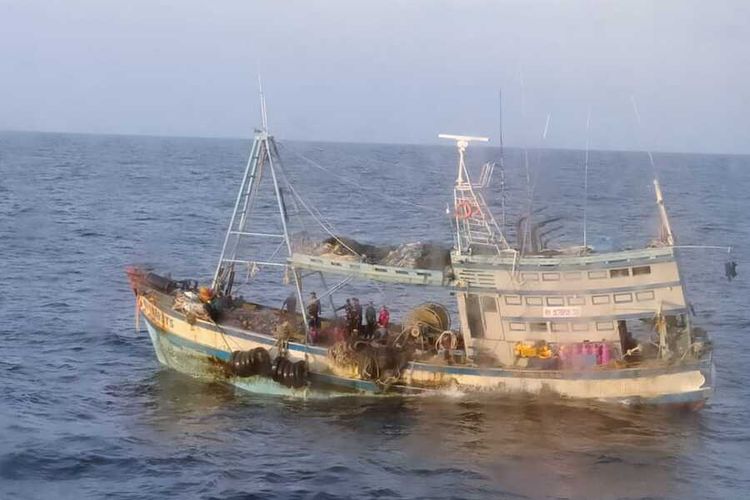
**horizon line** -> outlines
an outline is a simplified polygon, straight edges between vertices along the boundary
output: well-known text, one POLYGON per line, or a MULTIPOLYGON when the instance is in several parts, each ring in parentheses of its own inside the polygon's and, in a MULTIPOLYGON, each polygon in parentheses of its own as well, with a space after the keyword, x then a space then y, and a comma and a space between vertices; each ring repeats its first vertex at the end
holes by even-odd
MULTIPOLYGON (((45 134, 68 135, 97 136, 128 137, 175 139, 224 140, 241 140, 252 141, 252 134, 246 137, 238 136, 214 136, 158 134, 140 133, 105 132, 79 132, 48 130, 11 129, 0 129, 0 134, 12 133, 23 134, 45 134)), ((362 140, 358 141, 344 140, 312 139, 287 138, 282 140, 303 143, 343 144, 362 145, 427 146, 455 147, 454 145, 436 141, 432 142, 387 142, 362 140)), ((699 155, 722 156, 750 156, 750 152, 744 153, 685 151, 681 151, 625 149, 604 149, 590 148, 589 151, 616 153, 641 153, 646 154, 650 153, 666 155, 699 155)), ((558 147, 524 146, 503 144, 503 149, 522 150, 576 151, 585 151, 585 148, 558 147)), ((472 148, 500 148, 499 144, 488 143, 490 144, 477 144, 472 148)))

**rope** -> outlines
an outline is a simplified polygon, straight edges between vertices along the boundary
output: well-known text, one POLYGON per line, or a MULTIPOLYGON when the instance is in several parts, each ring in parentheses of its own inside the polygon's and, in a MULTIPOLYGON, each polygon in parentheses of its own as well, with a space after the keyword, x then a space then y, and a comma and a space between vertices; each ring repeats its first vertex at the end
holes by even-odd
POLYGON ((218 323, 209 317, 210 322, 214 324, 217 328, 222 338, 228 349, 230 354, 234 351, 233 350, 229 344, 224 331, 218 323))
MULTIPOLYGON (((332 237, 351 252, 359 257, 362 256, 351 248, 334 233, 332 224, 325 219, 316 208, 317 215, 313 211, 314 208, 307 204, 302 196, 297 192, 286 173, 277 150, 275 151, 277 159, 278 171, 293 195, 293 200, 299 201, 312 218, 332 237)), ((278 144, 274 141, 274 147, 278 144)))
POLYGON ((436 351, 440 351, 442 347, 442 341, 445 336, 449 336, 451 340, 450 343, 450 350, 452 351, 457 348, 458 340, 452 331, 446 330, 440 334, 436 341, 435 345, 436 351))
POLYGON ((287 179, 287 183, 294 196, 298 198, 303 207, 307 210, 311 217, 332 237, 343 246, 355 255, 361 258, 361 255, 350 247, 343 241, 327 226, 325 222, 316 216, 301 196, 287 179))

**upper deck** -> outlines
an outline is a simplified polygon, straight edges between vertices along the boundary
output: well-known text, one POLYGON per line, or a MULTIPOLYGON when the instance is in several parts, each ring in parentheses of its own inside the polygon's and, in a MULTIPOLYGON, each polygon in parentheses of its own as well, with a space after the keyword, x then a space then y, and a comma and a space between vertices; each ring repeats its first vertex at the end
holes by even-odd
POLYGON ((452 259, 456 287, 471 290, 492 290, 502 293, 527 290, 534 291, 548 291, 552 293, 651 286, 680 286, 679 271, 672 246, 585 255, 531 256, 519 257, 510 251, 505 255, 461 255, 453 252, 452 259))

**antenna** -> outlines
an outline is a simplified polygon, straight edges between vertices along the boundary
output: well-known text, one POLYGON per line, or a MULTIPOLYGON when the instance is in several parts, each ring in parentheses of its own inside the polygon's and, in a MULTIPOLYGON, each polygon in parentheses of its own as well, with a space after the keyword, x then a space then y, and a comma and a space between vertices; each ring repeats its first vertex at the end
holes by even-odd
POLYGON ((548 113, 546 119, 544 128, 542 136, 542 140, 545 141, 547 136, 551 119, 551 113, 548 113))
POLYGON ((464 159, 464 153, 470 142, 474 141, 477 142, 488 142, 489 138, 485 137, 457 135, 449 134, 438 134, 438 137, 444 139, 455 140, 459 153, 459 161, 457 183, 461 185, 464 181, 465 164, 464 159))
POLYGON ((521 91, 521 106, 522 126, 524 137, 523 143, 524 165, 526 177, 527 205, 527 213, 522 235, 517 235, 517 240, 520 240, 520 251, 523 256, 530 236, 532 212, 531 214, 532 202, 532 192, 529 163, 528 146, 528 134, 526 120, 526 107, 525 84, 523 70, 519 69, 519 76, 521 91))
POLYGON ((260 106, 261 120, 263 132, 268 132, 268 123, 267 114, 266 103, 263 91, 261 75, 259 73, 258 78, 259 94, 260 102, 260 106))
MULTIPOLYGON (((662 192, 658 177, 658 172, 651 151, 647 149, 646 151, 654 174, 653 184, 655 190, 656 200, 662 225, 660 237, 663 242, 670 246, 674 246, 675 240, 664 203, 662 192)), ((638 127, 636 135, 638 143, 639 149, 643 149, 640 134, 640 127, 642 124, 641 117, 634 94, 629 97, 632 104, 638 127)))
POLYGON ((501 167, 503 166, 504 156, 504 149, 503 126, 502 99, 502 90, 498 90, 498 112, 499 134, 500 160, 501 167))
POLYGON ((584 189, 583 212, 583 252, 587 252, 587 208, 588 186, 588 173, 589 161, 590 139, 590 129, 591 107, 589 106, 587 114, 586 127, 586 140, 585 147, 584 170, 584 189))
POLYGON ((503 123, 502 104, 502 92, 501 88, 498 92, 498 112, 499 134, 500 159, 501 187, 501 227, 503 232, 505 232, 506 226, 506 214, 505 191, 504 153, 503 123))

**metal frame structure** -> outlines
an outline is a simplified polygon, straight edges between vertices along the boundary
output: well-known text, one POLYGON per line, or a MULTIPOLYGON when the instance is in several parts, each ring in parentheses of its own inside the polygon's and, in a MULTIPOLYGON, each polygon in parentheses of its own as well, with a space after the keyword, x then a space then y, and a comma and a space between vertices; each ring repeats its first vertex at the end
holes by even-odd
POLYGON ((231 294, 237 264, 245 265, 249 268, 256 266, 271 266, 291 269, 305 327, 308 328, 308 320, 302 288, 302 278, 299 272, 288 260, 292 255, 292 246, 287 223, 288 216, 282 196, 277 169, 281 168, 274 139, 268 132, 268 126, 265 100, 261 86, 260 95, 262 129, 256 131, 249 157, 223 244, 219 261, 214 275, 212 287, 218 293, 225 295, 231 294), (282 233, 272 233, 247 231, 247 224, 258 196, 259 187, 263 177, 264 169, 269 170, 277 203, 282 233), (287 251, 286 259, 282 262, 237 258, 241 242, 246 237, 281 240, 280 246, 285 246, 287 251))
POLYGON ((469 254, 476 246, 490 248, 500 255, 503 251, 512 250, 485 201, 481 191, 489 183, 494 165, 486 164, 483 168, 480 178, 480 183, 473 184, 465 164, 465 152, 470 142, 488 142, 489 138, 446 134, 439 134, 439 138, 452 140, 456 141, 459 156, 457 177, 454 189, 454 215, 456 227, 455 251, 461 254, 469 254))

